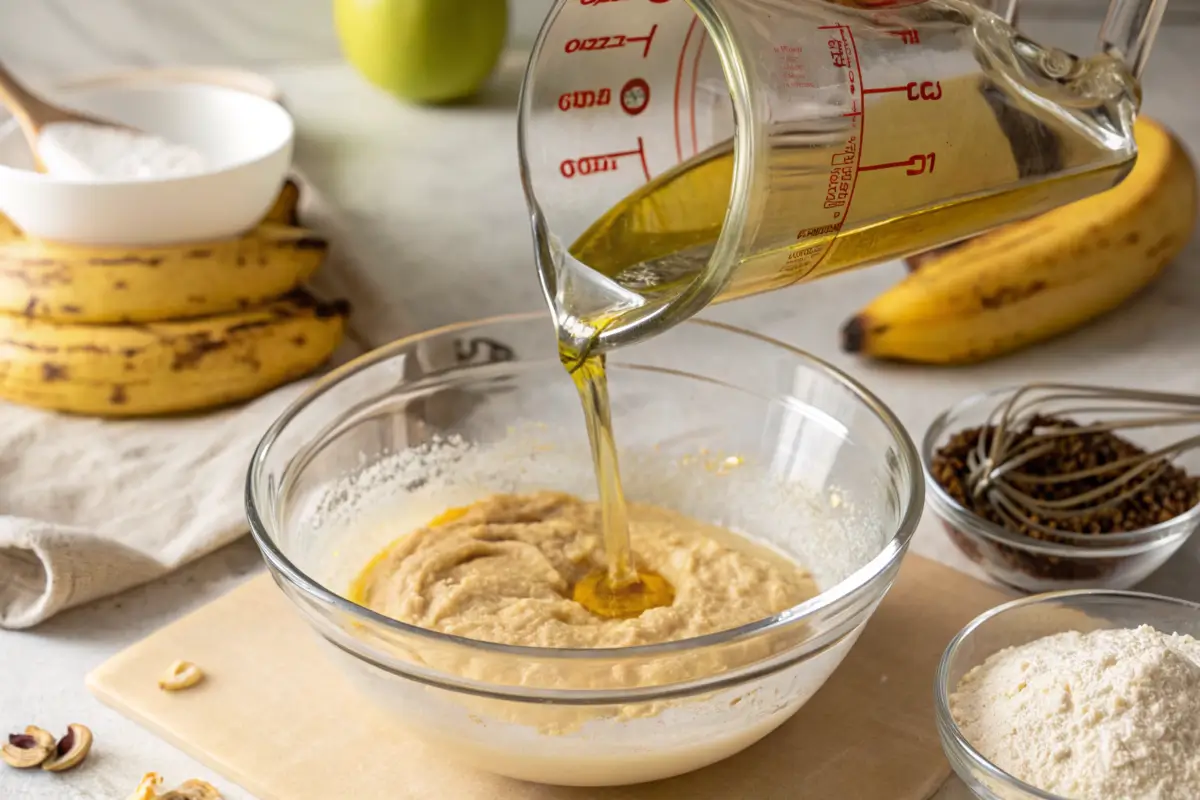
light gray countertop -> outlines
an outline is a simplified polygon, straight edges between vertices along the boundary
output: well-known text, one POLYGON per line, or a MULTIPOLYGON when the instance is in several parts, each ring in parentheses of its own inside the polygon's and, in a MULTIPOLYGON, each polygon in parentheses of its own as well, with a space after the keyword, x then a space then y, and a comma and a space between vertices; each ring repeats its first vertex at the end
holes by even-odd
MULTIPOLYGON (((279 81, 298 124, 297 166, 321 201, 312 221, 333 238, 337 266, 324 281, 354 288, 359 332, 375 343, 441 323, 539 307, 524 201, 518 184, 513 106, 522 58, 520 47, 546 7, 545 0, 519 0, 514 50, 492 89, 475 105, 439 110, 406 108, 373 90, 338 62, 325 0, 207 0, 203 4, 176 0, 0 0, 0 50, 10 64, 44 80, 103 67, 177 62, 250 65, 279 81)), ((1200 304, 1200 241, 1194 240, 1170 271, 1135 302, 1083 330, 1011 358, 978 367, 949 370, 866 364, 837 351, 840 322, 903 274, 898 264, 879 267, 721 307, 708 314, 799 345, 843 368, 878 394, 918 437, 940 407, 980 389, 1043 377, 1200 390, 1196 345, 1200 304)), ((28 632, 0 632, 0 728, 15 729, 32 721, 57 731, 73 720, 89 724, 102 744, 86 768, 50 783, 41 777, 0 770, 2 800, 110 800, 127 796, 144 771, 158 771, 172 781, 202 776, 227 789, 230 800, 249 797, 154 736, 102 707, 87 694, 82 678, 91 668, 141 637, 232 587, 262 567, 252 544, 245 539, 165 579, 68 613, 28 632)), ((1200 143, 1200 12, 1184 0, 1181 12, 1163 28, 1146 83, 1146 110, 1175 129, 1196 153, 1200 143)), ((1097 23, 1089 8, 1080 4, 1080 22, 1059 11, 1022 17, 1030 34, 1074 49, 1089 49, 1097 23)), ((1200 540, 1194 540, 1141 588, 1200 600, 1200 540)), ((913 550, 970 571, 928 516, 915 539, 913 550)), ((942 800, 966 797, 961 787, 946 787, 942 800)))

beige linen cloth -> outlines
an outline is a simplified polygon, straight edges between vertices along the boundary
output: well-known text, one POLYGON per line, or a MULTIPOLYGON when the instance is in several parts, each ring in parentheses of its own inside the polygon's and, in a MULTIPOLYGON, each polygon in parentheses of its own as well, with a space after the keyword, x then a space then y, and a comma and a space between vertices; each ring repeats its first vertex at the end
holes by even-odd
MULTIPOLYGON (((0 402, 0 628, 28 628, 68 608, 156 579, 248 532, 244 497, 247 472, 255 448, 273 421, 317 379, 312 377, 283 387, 239 407, 187 417, 117 421, 60 415, 0 402)), ((445 338, 414 344, 399 368, 401 379, 410 380, 466 362, 506 360, 512 354, 489 340, 451 341, 445 338)), ((409 421, 419 418, 424 428, 444 426, 471 407, 471 397, 447 390, 433 399, 412 402, 393 437, 407 436, 409 421)), ((352 330, 329 364, 340 365, 370 348, 357 331, 352 330)), ((388 371, 381 379, 380 391, 396 382, 396 371, 388 371)))
POLYGON ((283 387, 248 404, 212 414, 161 420, 112 421, 59 415, 0 403, 0 628, 30 627, 65 609, 149 581, 226 544, 247 532, 243 498, 247 469, 254 448, 273 420, 312 382, 304 381, 283 387))

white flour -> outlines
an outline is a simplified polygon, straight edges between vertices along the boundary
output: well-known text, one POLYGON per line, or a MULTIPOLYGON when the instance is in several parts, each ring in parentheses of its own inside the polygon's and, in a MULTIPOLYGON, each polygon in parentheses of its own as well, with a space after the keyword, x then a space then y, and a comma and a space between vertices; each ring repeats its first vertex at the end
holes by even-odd
POLYGON ((1168 635, 1144 625, 1137 628, 1051 635, 1016 648, 1001 650, 967 673, 950 699, 951 713, 970 743, 996 765, 1035 787, 1075 800, 1194 800, 1200 797, 1200 642, 1190 636, 1168 635))
POLYGON ((124 129, 78 122, 59 122, 49 124, 42 130, 38 144, 38 154, 50 175, 79 180, 120 180, 182 177, 203 172, 206 166, 204 157, 194 148, 168 141, 160 137, 124 129))

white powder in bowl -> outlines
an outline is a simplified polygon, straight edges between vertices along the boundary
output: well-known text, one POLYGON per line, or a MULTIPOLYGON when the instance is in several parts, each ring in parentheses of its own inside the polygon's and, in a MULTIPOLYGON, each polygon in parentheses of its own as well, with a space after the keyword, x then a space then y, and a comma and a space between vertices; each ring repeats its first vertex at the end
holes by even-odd
POLYGON ((160 137, 127 129, 80 122, 56 122, 43 127, 38 142, 38 155, 49 174, 68 179, 110 181, 182 177, 203 172, 207 166, 201 153, 192 147, 172 142, 160 137))
POLYGON ((1075 800, 1194 800, 1200 797, 1200 642, 1190 636, 1162 633, 1145 624, 1139 628, 1061 633, 997 652, 966 674, 950 699, 950 712, 972 747, 998 767, 1041 790, 1075 800))

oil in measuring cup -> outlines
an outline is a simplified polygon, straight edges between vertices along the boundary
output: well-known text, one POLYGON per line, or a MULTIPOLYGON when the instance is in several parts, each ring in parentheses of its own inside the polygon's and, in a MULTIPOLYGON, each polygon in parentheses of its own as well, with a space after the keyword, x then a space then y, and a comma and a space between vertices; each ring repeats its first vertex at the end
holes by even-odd
POLYGON ((522 157, 539 246, 539 269, 558 318, 571 339, 603 339, 601 350, 655 334, 717 300, 731 299, 945 244, 1108 188, 1127 172, 1135 153, 1131 130, 1138 92, 1124 64, 1109 55, 1081 60, 1035 46, 990 12, 957 0, 938 0, 867 13, 815 1, 793 4, 764 23, 762 0, 691 5, 720 11, 711 35, 684 3, 568 4, 546 30, 530 69, 522 111, 522 157), (739 108, 740 138, 735 142, 731 91, 739 108))

